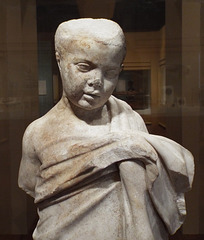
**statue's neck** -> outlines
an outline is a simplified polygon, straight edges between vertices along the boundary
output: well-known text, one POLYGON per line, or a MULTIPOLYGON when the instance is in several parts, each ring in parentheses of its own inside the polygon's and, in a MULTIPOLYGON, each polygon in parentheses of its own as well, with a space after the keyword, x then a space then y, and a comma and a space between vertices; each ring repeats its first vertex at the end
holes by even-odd
POLYGON ((77 118, 85 122, 89 125, 106 125, 110 123, 111 119, 109 110, 107 104, 104 105, 100 108, 89 110, 84 109, 77 107, 70 102, 64 95, 62 98, 62 100, 66 106, 67 107, 70 109, 77 118))

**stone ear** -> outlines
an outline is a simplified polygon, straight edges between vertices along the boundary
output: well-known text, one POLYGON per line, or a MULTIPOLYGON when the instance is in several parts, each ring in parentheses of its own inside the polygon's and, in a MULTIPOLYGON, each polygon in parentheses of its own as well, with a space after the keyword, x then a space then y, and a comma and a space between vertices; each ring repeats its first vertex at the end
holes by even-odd
POLYGON ((55 53, 56 59, 59 69, 60 70, 61 70, 61 66, 60 63, 61 59, 60 54, 56 51, 55 53))

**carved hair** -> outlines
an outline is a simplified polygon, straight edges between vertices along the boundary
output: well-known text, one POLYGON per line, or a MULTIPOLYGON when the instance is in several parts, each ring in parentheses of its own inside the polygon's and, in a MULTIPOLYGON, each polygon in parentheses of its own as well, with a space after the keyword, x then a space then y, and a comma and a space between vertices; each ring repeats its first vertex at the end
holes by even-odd
POLYGON ((120 48, 124 50, 124 56, 125 58, 126 50, 125 37, 123 32, 121 28, 116 22, 106 19, 104 19, 80 18, 82 19, 75 19, 64 22, 59 25, 56 31, 55 36, 55 51, 59 54, 61 55, 66 47, 71 41, 76 40, 77 40, 79 36, 81 36, 94 39, 95 41, 100 42, 104 44, 117 46, 122 47, 120 48))

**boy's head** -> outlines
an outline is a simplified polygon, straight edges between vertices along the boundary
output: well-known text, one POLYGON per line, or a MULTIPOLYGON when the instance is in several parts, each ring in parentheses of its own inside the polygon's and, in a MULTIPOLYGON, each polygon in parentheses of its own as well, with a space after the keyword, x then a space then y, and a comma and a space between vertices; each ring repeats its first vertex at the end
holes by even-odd
POLYGON ((125 44, 125 38, 122 30, 117 23, 110 20, 102 19, 78 19, 76 20, 70 20, 59 25, 55 35, 55 44, 56 56, 63 84, 63 95, 67 97, 71 105, 75 107, 90 110, 102 107, 106 102, 114 90, 117 83, 119 74, 121 69, 121 65, 125 56, 126 51, 125 44))
POLYGON ((84 18, 79 19, 75 19, 64 22, 59 25, 56 31, 55 38, 55 50, 58 54, 63 55, 64 51, 69 50, 70 45, 74 40, 78 40, 79 37, 90 38, 96 41, 99 41, 109 45, 115 45, 121 47, 123 54, 123 58, 125 57, 126 51, 125 39, 124 34, 121 28, 117 23, 107 19, 98 19, 84 18))

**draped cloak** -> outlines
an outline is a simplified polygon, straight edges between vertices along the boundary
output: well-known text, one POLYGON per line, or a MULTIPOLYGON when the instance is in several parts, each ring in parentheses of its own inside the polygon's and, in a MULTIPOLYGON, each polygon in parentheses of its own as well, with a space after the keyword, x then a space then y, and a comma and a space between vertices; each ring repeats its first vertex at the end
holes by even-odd
MULTIPOLYGON (((101 136, 95 136, 87 134, 67 134, 66 138, 58 139, 53 143, 43 147, 38 156, 41 163, 36 179, 34 198, 38 208, 39 220, 33 235, 34 240, 154 240, 163 240, 168 239, 168 233, 173 234, 182 224, 186 215, 184 193, 190 189, 193 180, 194 168, 193 158, 190 152, 177 143, 164 137, 148 134, 143 121, 140 116, 129 107, 126 103, 111 96, 107 104, 111 115, 110 132, 101 136), (52 151, 49 161, 43 157, 52 151)), ((22 164, 19 172, 24 170, 22 164)), ((26 190, 21 181, 21 187, 26 190)))

